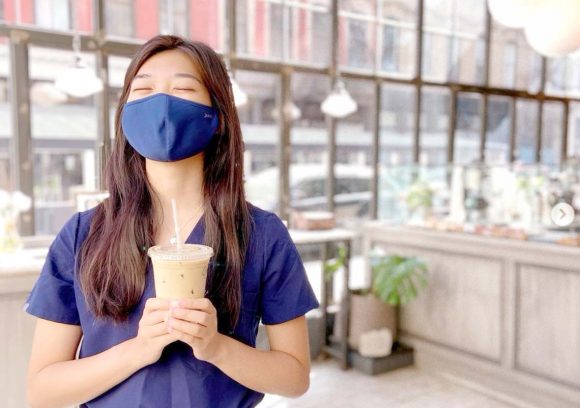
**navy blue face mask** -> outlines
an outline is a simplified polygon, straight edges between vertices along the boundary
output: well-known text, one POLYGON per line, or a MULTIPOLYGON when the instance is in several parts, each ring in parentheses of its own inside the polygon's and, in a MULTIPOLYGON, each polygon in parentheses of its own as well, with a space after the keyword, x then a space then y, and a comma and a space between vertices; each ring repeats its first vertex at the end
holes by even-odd
POLYGON ((205 150, 211 141, 218 127, 219 122, 217 111, 212 107, 163 93, 159 93, 126 103, 123 109, 121 121, 122 128, 130 145, 141 155, 152 160, 167 162, 182 160, 193 156, 205 150))

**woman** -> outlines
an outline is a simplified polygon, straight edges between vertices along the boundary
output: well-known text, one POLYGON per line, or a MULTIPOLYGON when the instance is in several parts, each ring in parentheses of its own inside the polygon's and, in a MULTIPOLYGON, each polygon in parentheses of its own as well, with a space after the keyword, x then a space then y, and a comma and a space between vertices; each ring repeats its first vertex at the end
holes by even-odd
POLYGON ((65 225, 51 246, 44 268, 26 303, 27 312, 38 317, 28 374, 28 397, 31 407, 66 407, 77 403, 84 407, 255 407, 267 392, 295 398, 308 390, 310 363, 305 313, 318 306, 295 247, 279 217, 246 203, 243 186, 243 141, 227 71, 220 57, 209 46, 172 36, 157 36, 142 46, 128 68, 116 118, 116 140, 105 174, 110 197, 93 210, 76 214, 65 225), (168 243, 172 235, 171 198, 178 203, 177 219, 182 231, 181 242, 203 243, 214 248, 214 259, 208 275, 205 299, 166 300, 155 297, 152 272, 146 249, 154 245, 168 243), (263 351, 254 348, 259 319, 265 324, 271 350, 263 351), (78 360, 74 357, 82 336, 78 360))

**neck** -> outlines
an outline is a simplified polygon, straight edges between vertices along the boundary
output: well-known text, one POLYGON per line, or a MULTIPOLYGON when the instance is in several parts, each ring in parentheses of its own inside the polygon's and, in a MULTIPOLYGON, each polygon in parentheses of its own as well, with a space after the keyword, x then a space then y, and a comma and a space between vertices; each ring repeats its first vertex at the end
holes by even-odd
POLYGON ((146 171, 148 179, 153 191, 153 200, 154 210, 158 220, 170 221, 172 216, 172 211, 171 200, 176 199, 178 220, 183 220, 192 216, 196 212, 201 212, 203 197, 203 154, 199 154, 190 158, 174 162, 159 162, 146 159, 146 171))

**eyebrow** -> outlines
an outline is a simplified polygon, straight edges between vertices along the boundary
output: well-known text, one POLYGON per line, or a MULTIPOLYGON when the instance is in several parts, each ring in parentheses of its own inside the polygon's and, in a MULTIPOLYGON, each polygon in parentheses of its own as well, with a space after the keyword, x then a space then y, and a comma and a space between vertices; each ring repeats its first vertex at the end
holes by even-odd
MULTIPOLYGON (((190 78, 195 80, 201 84, 202 84, 201 80, 200 80, 195 76, 191 74, 187 73, 177 73, 173 75, 176 77, 181 77, 190 78)), ((138 74, 132 79, 151 78, 151 76, 150 74, 142 73, 144 74, 138 74)))

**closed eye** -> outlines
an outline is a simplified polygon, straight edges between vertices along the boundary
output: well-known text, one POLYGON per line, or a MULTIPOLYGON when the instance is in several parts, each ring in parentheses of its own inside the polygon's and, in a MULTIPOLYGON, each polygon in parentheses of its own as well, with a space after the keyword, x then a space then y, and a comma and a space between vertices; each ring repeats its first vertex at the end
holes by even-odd
POLYGON ((135 88, 131 91, 138 91, 151 90, 151 88, 135 88))
POLYGON ((175 88, 175 90, 184 91, 192 91, 193 93, 194 89, 188 88, 175 88))

